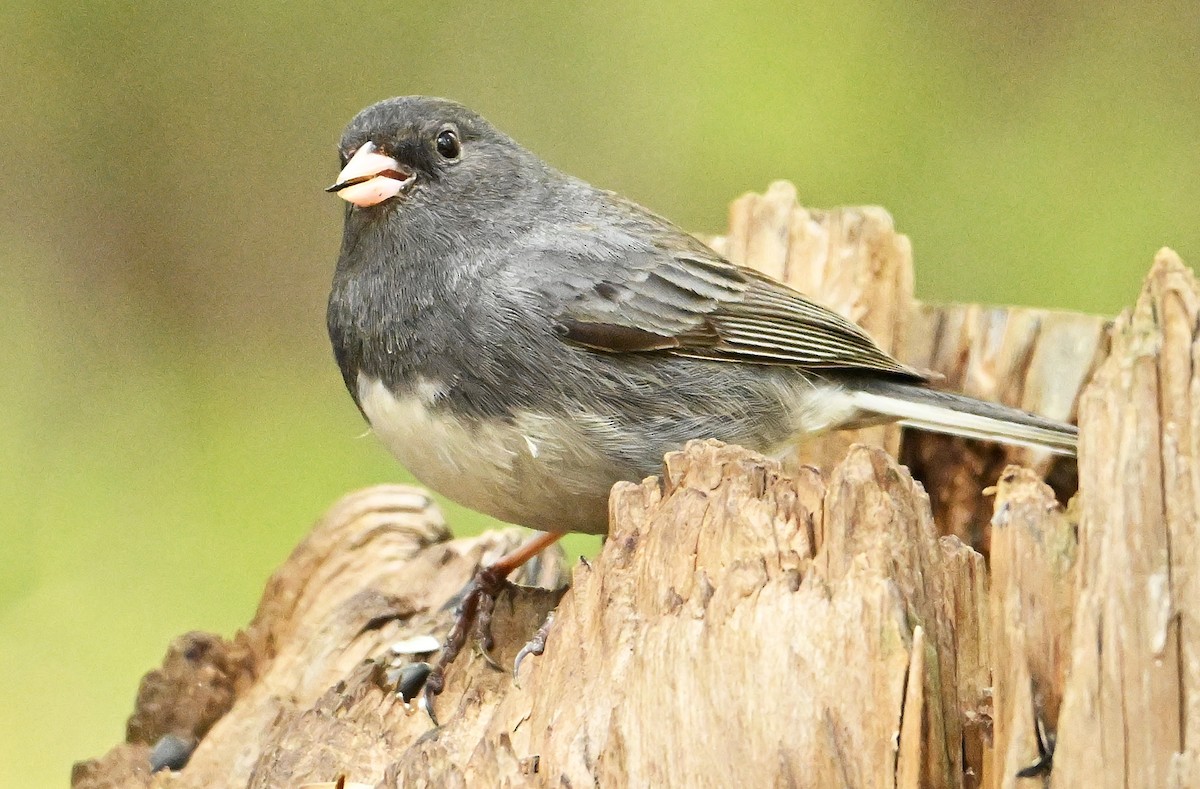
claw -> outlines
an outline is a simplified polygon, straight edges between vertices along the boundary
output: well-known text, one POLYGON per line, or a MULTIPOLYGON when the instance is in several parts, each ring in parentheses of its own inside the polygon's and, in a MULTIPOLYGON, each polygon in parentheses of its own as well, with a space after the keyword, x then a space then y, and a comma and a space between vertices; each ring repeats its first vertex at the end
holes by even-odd
POLYGON ((532 640, 522 647, 517 654, 514 660, 512 672, 514 686, 520 688, 519 679, 519 669, 526 656, 540 654, 540 652, 535 651, 532 640))
POLYGON ((478 642, 476 652, 484 661, 488 666, 498 671, 502 671, 505 669, 500 664, 484 646, 483 642, 478 642))
POLYGON ((541 625, 530 640, 523 646, 516 656, 513 667, 513 683, 519 688, 518 676, 520 667, 525 658, 530 655, 537 656, 542 655, 545 649, 550 629, 554 620, 555 611, 551 610, 541 625))
MULTIPOLYGON (((441 726, 435 714, 433 707, 433 698, 440 692, 440 688, 436 691, 432 691, 428 679, 425 688, 418 703, 418 707, 427 714, 432 724, 435 728, 441 726)), ((433 679, 432 674, 429 679, 433 679)))

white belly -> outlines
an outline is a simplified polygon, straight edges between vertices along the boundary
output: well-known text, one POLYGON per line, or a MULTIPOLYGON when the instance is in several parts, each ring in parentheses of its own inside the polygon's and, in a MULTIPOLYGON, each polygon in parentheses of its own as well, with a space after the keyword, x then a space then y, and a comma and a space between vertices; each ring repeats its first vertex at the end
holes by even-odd
POLYGON ((513 420, 478 423, 462 421, 430 407, 441 391, 434 382, 421 382, 412 395, 397 399, 382 382, 360 375, 358 383, 360 405, 379 439, 417 479, 432 489, 464 505, 502 520, 544 530, 602 532, 607 529, 607 493, 620 473, 601 457, 587 434, 586 419, 575 425, 519 413, 513 420))

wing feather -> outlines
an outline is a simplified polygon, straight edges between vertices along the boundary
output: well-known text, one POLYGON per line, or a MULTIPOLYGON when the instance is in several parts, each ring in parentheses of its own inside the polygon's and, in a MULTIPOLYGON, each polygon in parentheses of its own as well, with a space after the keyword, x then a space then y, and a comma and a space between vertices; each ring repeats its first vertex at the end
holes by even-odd
POLYGON ((564 339, 600 351, 615 353, 665 353, 722 361, 790 365, 802 368, 886 373, 902 380, 923 381, 925 376, 891 357, 859 326, 791 288, 750 269, 734 265, 657 217, 629 237, 626 247, 565 255, 546 250, 542 262, 549 275, 539 287, 555 314, 564 339), (650 246, 642 240, 648 232, 658 243, 650 246))

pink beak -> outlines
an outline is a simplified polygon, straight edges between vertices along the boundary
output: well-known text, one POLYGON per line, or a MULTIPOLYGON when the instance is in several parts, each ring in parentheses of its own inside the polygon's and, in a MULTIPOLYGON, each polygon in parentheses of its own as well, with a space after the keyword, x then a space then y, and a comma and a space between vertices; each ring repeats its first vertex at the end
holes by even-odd
POLYGON ((360 207, 372 206, 398 195, 415 181, 415 173, 392 158, 376 152, 375 144, 367 141, 358 149, 339 174, 336 183, 326 189, 353 204, 360 207))

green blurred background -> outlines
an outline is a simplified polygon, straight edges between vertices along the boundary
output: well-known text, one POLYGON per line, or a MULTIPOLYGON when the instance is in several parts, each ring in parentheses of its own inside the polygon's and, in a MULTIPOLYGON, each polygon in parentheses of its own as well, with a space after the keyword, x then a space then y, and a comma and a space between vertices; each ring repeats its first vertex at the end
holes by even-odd
MULTIPOLYGON (((463 100, 559 167, 639 200, 693 230, 721 231, 730 199, 779 177, 793 180, 807 205, 881 203, 914 241, 921 298, 1022 303, 1112 313, 1131 301, 1155 250, 1165 243, 1200 261, 1200 4, 1012 2, 668 3, 550 4, 543 3, 159 4, 8 1, 3 7, 3 116, 0 127, 0 349, 0 675, 8 689, 0 713, 0 786, 64 784, 72 761, 100 754, 120 739, 141 673, 156 665, 171 637, 193 628, 230 634, 249 619, 265 579, 328 504, 348 489, 405 475, 364 432, 329 355, 322 317, 343 205, 321 191, 336 172, 334 145, 343 124, 363 105, 399 93, 434 93, 463 100)), ((478 529, 482 521, 450 507, 457 531, 478 529)))

